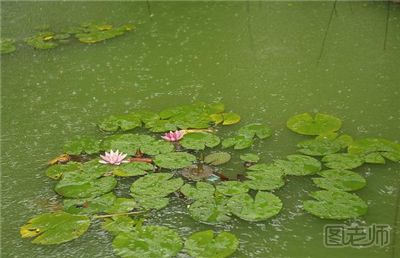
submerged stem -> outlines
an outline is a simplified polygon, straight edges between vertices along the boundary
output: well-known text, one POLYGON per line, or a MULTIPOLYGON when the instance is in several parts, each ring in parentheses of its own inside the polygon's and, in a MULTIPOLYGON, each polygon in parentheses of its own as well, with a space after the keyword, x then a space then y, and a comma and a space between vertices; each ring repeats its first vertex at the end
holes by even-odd
POLYGON ((135 215, 145 213, 145 211, 136 211, 132 212, 118 213, 113 214, 101 215, 95 215, 92 217, 96 219, 101 218, 107 218, 117 216, 131 215, 135 215))

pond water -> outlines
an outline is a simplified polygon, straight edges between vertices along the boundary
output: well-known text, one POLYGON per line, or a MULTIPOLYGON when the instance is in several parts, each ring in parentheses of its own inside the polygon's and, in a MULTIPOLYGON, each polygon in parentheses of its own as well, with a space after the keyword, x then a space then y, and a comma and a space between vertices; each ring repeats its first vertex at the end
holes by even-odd
MULTIPOLYGON (((56 30, 90 21, 104 21, 114 24, 134 23, 137 30, 99 44, 89 45, 74 43, 50 50, 36 50, 21 44, 15 53, 2 56, 1 87, 1 149, 2 153, 1 166, 1 221, 2 257, 114 257, 110 235, 102 231, 97 223, 80 239, 56 246, 39 246, 19 237, 19 227, 36 214, 49 211, 49 201, 57 198, 53 190, 54 182, 44 175, 46 161, 59 154, 63 143, 77 135, 100 136, 95 124, 106 116, 144 108, 156 111, 166 107, 198 101, 219 101, 242 116, 242 124, 253 122, 265 122, 274 129, 273 137, 257 144, 252 148, 267 162, 296 152, 296 143, 306 138, 286 129, 285 124, 288 118, 300 112, 325 112, 343 119, 343 131, 355 137, 380 136, 393 140, 400 140, 400 5, 374 2, 250 2, 2 2, 1 15, 2 36, 21 40, 35 33, 35 28, 46 25, 56 30)), ((333 222, 312 216, 301 209, 301 200, 308 199, 308 193, 317 189, 308 177, 289 177, 286 185, 275 193, 283 200, 284 208, 279 215, 265 222, 251 223, 236 219, 217 227, 200 224, 191 219, 182 203, 176 200, 167 208, 154 215, 148 222, 175 228, 184 237, 195 231, 206 229, 229 230, 240 238, 240 248, 232 257, 400 257, 400 246, 398 204, 400 189, 400 165, 388 161, 386 165, 365 165, 355 170, 367 178, 367 186, 357 194, 369 204, 368 213, 356 222, 367 225, 374 223, 388 224, 392 226, 391 245, 382 247, 327 249, 323 244, 323 225, 333 222)), ((228 176, 245 170, 238 161, 221 168, 228 176)), ((224 136, 229 130, 220 130, 219 135, 224 136)))

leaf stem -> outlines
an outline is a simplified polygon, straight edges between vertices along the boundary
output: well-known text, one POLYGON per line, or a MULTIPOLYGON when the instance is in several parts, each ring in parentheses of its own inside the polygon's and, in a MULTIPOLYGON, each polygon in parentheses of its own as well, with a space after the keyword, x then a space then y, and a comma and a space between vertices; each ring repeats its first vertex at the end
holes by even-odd
POLYGON ((118 213, 113 214, 101 215, 94 215, 93 217, 94 219, 103 218, 107 218, 117 216, 131 215, 135 215, 145 213, 145 211, 136 211, 132 212, 118 213))

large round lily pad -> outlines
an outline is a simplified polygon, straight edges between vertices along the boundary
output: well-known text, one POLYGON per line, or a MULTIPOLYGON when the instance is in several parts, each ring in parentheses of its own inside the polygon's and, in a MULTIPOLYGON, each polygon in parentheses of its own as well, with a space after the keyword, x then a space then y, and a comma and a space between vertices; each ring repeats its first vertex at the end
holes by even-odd
POLYGON ((329 154, 322 158, 322 161, 326 167, 334 169, 351 169, 356 168, 360 166, 364 163, 364 159, 361 156, 347 153, 336 153, 334 154, 329 154))
POLYGON ((366 184, 365 178, 354 172, 346 170, 326 170, 318 173, 321 177, 311 179, 318 187, 329 190, 353 191, 363 188, 366 184))
POLYGON ((145 258, 175 257, 182 248, 182 241, 177 232, 166 227, 160 226, 144 226, 131 232, 123 232, 117 235, 113 242, 113 246, 115 253, 119 256, 129 258, 145 258))
POLYGON ((228 205, 232 213, 238 217, 244 220, 251 221, 260 221, 265 220, 279 213, 282 208, 282 202, 278 197, 273 194, 266 192, 259 191, 256 195, 254 199, 248 194, 243 194, 235 195, 228 200, 228 205))
POLYGON ((150 171, 154 169, 153 165, 148 163, 140 162, 133 162, 131 163, 127 163, 116 166, 113 170, 113 174, 116 176, 124 177, 139 176, 147 174, 147 171, 150 171))
POLYGON ((310 213, 318 217, 326 219, 344 219, 355 218, 364 215, 367 211, 368 206, 361 198, 354 194, 349 193, 341 191, 326 191, 324 190, 311 193, 310 196, 316 200, 309 200, 303 201, 303 205, 305 210, 310 213))
POLYGON ((48 213, 39 215, 29 220, 26 225, 22 226, 20 230, 20 233, 23 238, 30 238, 35 237, 32 241, 32 243, 45 245, 56 244, 67 242, 79 237, 86 232, 90 224, 90 220, 87 216, 77 215, 73 215, 68 213, 62 212, 58 212, 56 213, 48 213))
POLYGON ((273 190, 277 189, 281 187, 285 184, 282 171, 278 169, 267 169, 265 170, 258 170, 250 171, 246 173, 246 178, 250 180, 247 180, 243 182, 251 189, 256 190, 273 190))
POLYGON ((280 168, 284 173, 284 174, 289 175, 301 176, 313 174, 321 170, 321 163, 316 159, 308 156, 302 155, 288 155, 286 160, 275 160, 274 165, 280 168))
POLYGON ((197 133, 192 133, 186 134, 182 140, 180 142, 183 147, 187 149, 200 150, 204 150, 206 146, 212 148, 216 146, 220 143, 220 141, 219 137, 213 134, 206 132, 195 132, 197 133))
POLYGON ((163 168, 172 169, 176 169, 188 167, 188 166, 192 165, 192 163, 196 161, 196 157, 194 155, 184 152, 170 152, 172 153, 160 154, 156 156, 155 155, 154 163, 158 166, 163 168))
POLYGON ((303 141, 297 144, 297 147, 300 147, 299 152, 300 152, 307 155, 314 156, 324 156, 330 154, 336 153, 342 149, 342 147, 341 143, 331 139, 327 138, 317 138, 311 140, 303 141))
POLYGON ((189 206, 189 212, 192 218, 200 222, 207 224, 216 224, 224 222, 230 220, 230 211, 227 205, 228 199, 222 196, 207 199, 203 198, 197 200, 189 206))
POLYGON ((296 115, 290 118, 287 122, 287 127, 291 130, 297 133, 305 135, 318 135, 330 132, 334 132, 340 129, 342 124, 340 119, 336 117, 329 115, 325 114, 317 113, 314 118, 308 113, 304 113, 302 114, 296 115))
POLYGON ((212 184, 204 182, 197 182, 195 186, 192 185, 187 183, 180 188, 180 192, 188 198, 193 200, 202 199, 209 199, 213 198, 215 190, 214 186, 212 184))
POLYGON ((197 232, 193 234, 186 240, 185 245, 185 251, 189 253, 192 257, 201 258, 224 258, 229 256, 235 252, 238 247, 239 242, 235 235, 227 232, 222 232, 218 234, 214 234, 213 230, 207 230, 205 231, 197 232))

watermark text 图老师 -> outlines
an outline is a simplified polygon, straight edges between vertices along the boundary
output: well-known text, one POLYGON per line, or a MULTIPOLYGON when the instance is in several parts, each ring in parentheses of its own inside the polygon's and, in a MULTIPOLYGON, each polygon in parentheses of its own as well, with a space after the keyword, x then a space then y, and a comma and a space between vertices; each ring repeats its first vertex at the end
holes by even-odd
POLYGON ((386 224, 377 224, 365 225, 367 226, 352 224, 353 225, 341 224, 328 224, 324 226, 324 237, 323 242, 325 247, 335 248, 346 247, 366 247, 377 246, 382 247, 387 246, 390 242, 390 233, 391 229, 390 225, 386 224))

